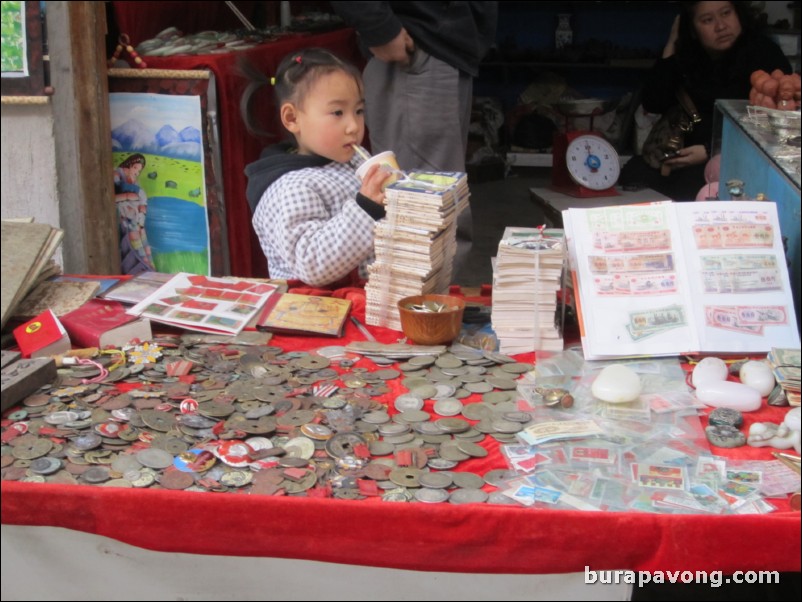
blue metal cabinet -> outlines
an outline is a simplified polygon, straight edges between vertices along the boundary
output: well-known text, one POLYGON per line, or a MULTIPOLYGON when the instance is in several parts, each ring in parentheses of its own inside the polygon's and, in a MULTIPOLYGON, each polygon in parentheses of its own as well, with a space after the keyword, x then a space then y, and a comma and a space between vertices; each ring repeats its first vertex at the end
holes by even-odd
POLYGON ((732 180, 743 181, 744 199, 755 199, 761 193, 767 199, 776 203, 789 266, 789 272, 798 324, 800 321, 800 282, 802 267, 800 243, 800 147, 787 144, 787 139, 777 137, 766 120, 748 114, 746 100, 718 100, 716 104, 716 132, 712 147, 720 149, 721 159, 719 199, 730 200, 726 183, 732 180))

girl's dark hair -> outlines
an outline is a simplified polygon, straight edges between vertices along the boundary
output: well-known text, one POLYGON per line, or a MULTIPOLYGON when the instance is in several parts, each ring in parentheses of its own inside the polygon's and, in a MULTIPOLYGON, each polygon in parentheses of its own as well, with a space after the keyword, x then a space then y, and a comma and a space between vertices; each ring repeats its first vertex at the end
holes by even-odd
POLYGON ((250 134, 262 137, 275 137, 275 133, 269 132, 257 126, 251 110, 251 105, 257 91, 268 84, 273 86, 276 112, 286 102, 301 104, 309 90, 320 77, 340 70, 353 78, 362 90, 361 74, 355 66, 341 59, 326 49, 318 48, 310 48, 294 52, 284 57, 278 67, 274 78, 270 78, 255 68, 251 63, 240 63, 240 70, 251 80, 243 93, 240 104, 240 114, 250 134))
MULTIPOLYGON (((694 19, 696 8, 700 2, 681 2, 681 9, 678 34, 676 45, 676 56, 682 70, 691 83, 709 75, 710 58, 698 38, 694 25, 694 19)), ((759 34, 757 21, 750 6, 750 2, 738 1, 730 1, 740 22, 742 32, 738 39, 727 54, 732 57, 744 51, 759 34)))
POLYGON ((120 168, 129 168, 137 164, 146 165, 146 159, 142 154, 136 153, 131 155, 121 162, 118 166, 120 168))

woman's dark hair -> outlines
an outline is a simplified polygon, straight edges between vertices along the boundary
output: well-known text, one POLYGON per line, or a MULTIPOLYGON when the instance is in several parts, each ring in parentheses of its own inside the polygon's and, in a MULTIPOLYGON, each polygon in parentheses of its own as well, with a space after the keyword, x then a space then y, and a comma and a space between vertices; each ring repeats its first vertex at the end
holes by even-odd
POLYGON ((278 67, 274 78, 269 77, 259 71, 251 64, 242 62, 239 69, 251 80, 243 93, 240 104, 240 113, 248 131, 254 135, 264 137, 275 137, 274 133, 268 132, 256 126, 254 116, 250 110, 254 96, 258 90, 264 86, 272 84, 274 90, 275 106, 277 112, 286 101, 301 105, 309 90, 320 77, 340 70, 353 78, 362 90, 361 74, 355 66, 339 58, 329 51, 321 48, 309 48, 292 53, 283 58, 278 67))
MULTIPOLYGON (((694 19, 697 6, 701 2, 681 2, 681 9, 676 50, 676 56, 683 72, 692 83, 699 77, 705 77, 709 73, 710 57, 699 40, 694 25, 694 19)), ((726 54, 733 57, 743 51, 758 34, 758 25, 749 2, 739 1, 730 2, 740 22, 742 33, 726 54)))
POLYGON ((121 162, 118 166, 120 168, 129 168, 136 164, 140 164, 144 167, 146 164, 146 159, 142 154, 136 153, 131 155, 121 162))

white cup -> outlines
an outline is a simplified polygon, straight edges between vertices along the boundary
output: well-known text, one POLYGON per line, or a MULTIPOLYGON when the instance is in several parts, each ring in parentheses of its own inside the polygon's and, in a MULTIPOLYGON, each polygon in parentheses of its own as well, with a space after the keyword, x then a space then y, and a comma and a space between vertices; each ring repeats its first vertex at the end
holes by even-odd
POLYGON ((400 169, 394 152, 388 150, 373 156, 360 165, 356 170, 356 174, 360 179, 364 178, 370 168, 374 165, 379 165, 381 170, 394 177, 388 180, 385 186, 403 177, 403 173, 400 169))

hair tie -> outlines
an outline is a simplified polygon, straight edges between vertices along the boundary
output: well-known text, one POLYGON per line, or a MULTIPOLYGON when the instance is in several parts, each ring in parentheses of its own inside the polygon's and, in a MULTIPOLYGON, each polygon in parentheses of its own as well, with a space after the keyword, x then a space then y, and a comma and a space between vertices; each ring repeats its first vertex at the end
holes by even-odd
POLYGON ((294 57, 294 60, 297 64, 301 64, 302 62, 302 57, 299 55, 298 55, 294 57))

